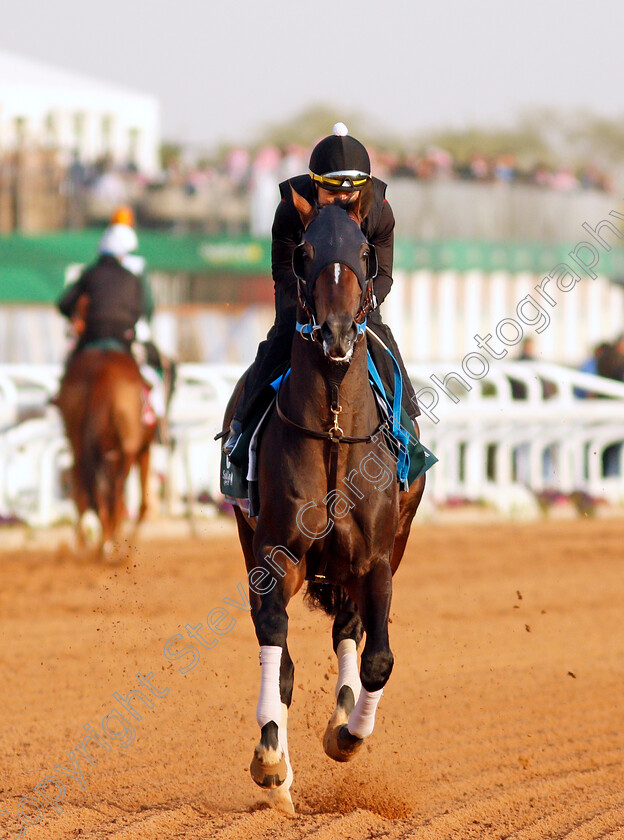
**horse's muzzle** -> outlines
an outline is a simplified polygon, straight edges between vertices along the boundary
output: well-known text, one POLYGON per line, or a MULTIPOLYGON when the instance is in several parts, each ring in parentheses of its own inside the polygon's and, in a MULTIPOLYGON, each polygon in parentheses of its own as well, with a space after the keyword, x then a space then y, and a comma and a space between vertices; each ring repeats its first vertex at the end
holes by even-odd
POLYGON ((322 325, 320 331, 324 352, 332 360, 338 362, 350 361, 358 334, 355 322, 351 316, 330 315, 322 325))

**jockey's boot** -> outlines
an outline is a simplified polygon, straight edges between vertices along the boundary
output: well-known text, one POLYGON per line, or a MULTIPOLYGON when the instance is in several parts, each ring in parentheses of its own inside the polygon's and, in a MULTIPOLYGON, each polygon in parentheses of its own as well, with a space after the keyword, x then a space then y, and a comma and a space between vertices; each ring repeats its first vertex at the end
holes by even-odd
POLYGON ((233 417, 230 426, 230 432, 223 446, 224 453, 229 456, 233 451, 241 437, 243 429, 242 428, 242 422, 235 417, 233 417))

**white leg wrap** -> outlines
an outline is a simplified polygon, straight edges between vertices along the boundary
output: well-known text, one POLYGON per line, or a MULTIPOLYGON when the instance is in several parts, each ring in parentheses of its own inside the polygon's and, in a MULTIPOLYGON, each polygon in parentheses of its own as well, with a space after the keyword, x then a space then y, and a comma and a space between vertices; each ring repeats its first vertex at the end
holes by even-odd
POLYGON ((288 708, 282 703, 282 716, 278 735, 280 744, 282 748, 287 767, 287 773, 286 778, 282 785, 268 791, 269 803, 275 808, 293 817, 295 812, 290 791, 293 779, 293 773, 288 754, 287 731, 288 708))
POLYGON ((280 696, 279 681, 282 650, 280 646, 265 646, 260 647, 261 677, 260 693, 256 711, 256 720, 261 729, 268 721, 273 721, 279 726, 282 719, 282 706, 280 696))
POLYGON ((338 658, 338 677, 336 687, 336 697, 343 685, 348 685, 352 690, 356 701, 358 700, 361 688, 361 684, 358 670, 357 649, 354 639, 345 639, 339 642, 336 653, 338 658))
POLYGON ((362 689, 357 702, 349 717, 348 726, 348 731, 356 737, 361 738, 368 737, 372 732, 374 728, 376 710, 384 690, 382 689, 370 692, 363 688, 362 689))

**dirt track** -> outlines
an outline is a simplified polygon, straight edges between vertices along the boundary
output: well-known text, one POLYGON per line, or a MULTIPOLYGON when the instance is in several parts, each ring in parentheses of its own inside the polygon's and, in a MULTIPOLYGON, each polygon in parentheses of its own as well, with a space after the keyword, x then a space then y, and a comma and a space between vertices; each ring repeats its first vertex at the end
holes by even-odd
MULTIPOLYGON (((0 837, 18 836, 17 806, 58 764, 70 769, 70 750, 79 760, 86 788, 67 774, 62 815, 48 806, 43 819, 24 834, 31 840, 74 837, 155 840, 170 838, 357 840, 364 838, 512 838, 516 840, 624 838, 624 631, 624 524, 621 520, 478 527, 416 527, 395 584, 391 641, 397 662, 380 707, 376 731, 352 765, 336 765, 324 756, 319 740, 332 707, 335 673, 328 619, 305 608, 298 597, 291 609, 290 640, 297 671, 289 737, 295 777, 292 793, 299 814, 293 821, 267 808, 247 772, 257 734, 254 712, 259 678, 257 647, 249 615, 230 603, 227 608, 237 624, 183 676, 177 669, 192 662, 191 653, 172 663, 162 653, 166 641, 189 625, 205 624, 207 612, 227 598, 240 602, 236 584, 244 580, 242 558, 230 525, 205 542, 169 541, 146 543, 127 570, 82 565, 55 550, 2 555, 1 623, 2 727, 0 731, 0 837), (99 762, 92 765, 73 748, 86 738, 85 723, 102 734, 102 720, 121 705, 111 695, 140 688, 136 674, 153 672, 153 685, 167 696, 153 697, 153 710, 136 701, 135 740, 124 748, 118 740, 107 753, 98 744, 87 747, 99 762)), ((120 732, 121 718, 108 719, 111 730, 120 732)), ((36 803, 21 804, 36 819, 36 803)), ((54 783, 44 789, 54 799, 54 783)))

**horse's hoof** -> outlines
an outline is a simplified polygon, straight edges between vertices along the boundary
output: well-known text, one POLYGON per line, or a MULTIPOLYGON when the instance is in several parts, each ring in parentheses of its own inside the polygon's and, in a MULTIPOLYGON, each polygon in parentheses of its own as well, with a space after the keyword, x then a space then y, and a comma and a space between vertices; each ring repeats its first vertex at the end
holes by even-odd
POLYGON ((117 562, 117 555, 116 548, 114 544, 111 540, 107 540, 102 543, 100 550, 100 557, 104 562, 113 564, 117 562))
POLYGON ((124 559, 120 548, 117 544, 110 540, 107 540, 101 545, 99 554, 100 560, 109 566, 118 566, 122 564, 124 559))
POLYGON ((269 790, 268 794, 269 802, 272 808, 292 817, 295 816, 295 811, 290 792, 284 785, 280 787, 269 790))
POLYGON ((96 513, 91 508, 84 512, 80 518, 77 529, 77 541, 79 545, 83 545, 96 546, 101 539, 102 531, 102 527, 99 519, 96 513))
POLYGON ((263 763, 256 750, 250 766, 250 771, 252 778, 256 784, 265 789, 272 789, 279 788, 286 780, 288 769, 286 760, 283 754, 279 761, 271 764, 263 763))
POLYGON ((346 724, 333 726, 331 720, 324 734, 323 743, 325 753, 331 758, 339 762, 347 762, 353 759, 360 749, 364 740, 355 736, 350 733, 346 724))

